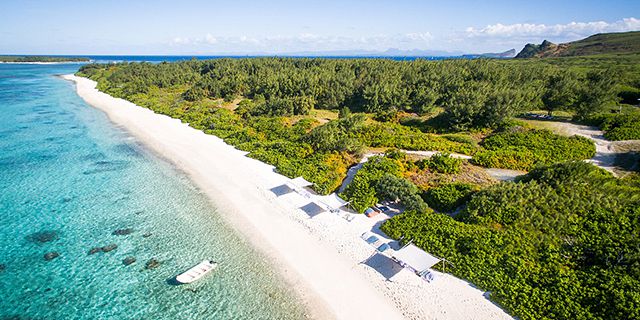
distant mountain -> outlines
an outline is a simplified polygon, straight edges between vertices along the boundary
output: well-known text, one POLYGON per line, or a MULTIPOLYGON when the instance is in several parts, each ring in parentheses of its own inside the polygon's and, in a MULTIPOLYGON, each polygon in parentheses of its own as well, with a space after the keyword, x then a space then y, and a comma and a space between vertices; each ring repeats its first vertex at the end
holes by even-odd
POLYGON ((512 58, 516 56, 516 51, 515 49, 511 49, 500 53, 492 53, 472 54, 467 54, 463 55, 463 57, 468 58, 512 58))
POLYGON ((633 32, 596 34, 584 39, 572 42, 559 44, 555 44, 549 41, 545 40, 539 45, 528 43, 519 54, 515 58, 538 58, 551 57, 580 56, 615 53, 640 53, 640 31, 633 32))

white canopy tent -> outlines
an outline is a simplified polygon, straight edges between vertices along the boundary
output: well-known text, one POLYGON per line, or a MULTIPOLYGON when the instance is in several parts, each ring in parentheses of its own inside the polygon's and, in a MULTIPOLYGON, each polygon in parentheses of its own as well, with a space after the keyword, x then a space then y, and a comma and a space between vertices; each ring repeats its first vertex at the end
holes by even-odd
POLYGON ((416 273, 421 274, 428 271, 428 269, 441 261, 440 259, 422 250, 413 244, 409 244, 393 253, 393 258, 401 264, 409 267, 415 271, 416 273))
POLYGON ((326 196, 324 196, 320 197, 320 201, 329 208, 330 208, 331 211, 336 210, 348 204, 348 202, 342 199, 334 193, 331 194, 326 196))
POLYGON ((301 188, 310 186, 314 184, 314 183, 308 181, 302 177, 297 177, 293 179, 290 182, 297 187, 301 188))

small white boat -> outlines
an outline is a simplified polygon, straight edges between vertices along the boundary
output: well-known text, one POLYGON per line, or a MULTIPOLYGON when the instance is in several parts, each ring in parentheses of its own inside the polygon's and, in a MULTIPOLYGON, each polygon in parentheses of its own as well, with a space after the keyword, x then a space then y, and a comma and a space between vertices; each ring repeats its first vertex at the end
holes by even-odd
POLYGON ((199 279, 217 267, 217 263, 213 261, 205 260, 183 273, 175 277, 177 281, 184 284, 191 283, 199 279))

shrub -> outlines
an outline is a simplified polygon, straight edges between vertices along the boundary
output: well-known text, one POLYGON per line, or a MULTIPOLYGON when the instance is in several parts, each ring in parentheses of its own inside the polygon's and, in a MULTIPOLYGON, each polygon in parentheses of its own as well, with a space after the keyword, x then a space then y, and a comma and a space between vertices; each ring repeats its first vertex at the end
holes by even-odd
POLYGON ((472 154, 477 151, 477 147, 474 142, 468 140, 463 142, 455 141, 433 134, 424 133, 417 129, 394 123, 385 123, 383 124, 375 124, 364 126, 360 132, 362 140, 366 142, 368 146, 375 147, 396 148, 410 150, 421 150, 425 151, 435 150, 445 152, 454 152, 466 154, 472 154))
POLYGON ((362 142, 355 133, 364 124, 364 117, 361 115, 354 115, 331 121, 310 131, 304 139, 313 146, 315 150, 326 151, 346 151, 352 153, 359 153, 364 146, 362 142))
POLYGON ((451 212, 468 200, 476 188, 473 185, 461 183, 453 183, 451 184, 447 184, 432 188, 424 193, 423 197, 426 203, 432 208, 440 212, 451 212))
POLYGON ((601 129, 605 131, 604 137, 610 140, 614 141, 625 140, 633 140, 640 139, 640 115, 634 114, 624 114, 620 115, 612 115, 605 118, 601 125, 601 129))
POLYGON ((370 158, 356 174, 353 180, 345 189, 341 195, 345 200, 349 201, 352 208, 358 212, 362 213, 368 207, 375 205, 378 200, 375 187, 377 186, 380 179, 386 174, 398 177, 402 176, 403 168, 400 162, 396 160, 378 156, 375 156, 370 158))
POLYGON ((590 139, 580 136, 565 137, 555 134, 548 130, 529 130, 525 131, 501 132, 488 137, 480 144, 487 150, 479 152, 473 157, 472 162, 480 166, 528 171, 537 165, 546 165, 564 161, 589 159, 595 155, 595 145, 590 139))
POLYGON ((464 160, 457 158, 451 157, 450 154, 443 153, 438 153, 427 159, 420 160, 417 164, 420 169, 429 169, 436 172, 448 174, 456 174, 460 172, 461 166, 464 160))
POLYGON ((623 90, 618 93, 618 97, 622 99, 621 103, 633 105, 637 105, 640 101, 640 89, 631 87, 625 87, 623 90))
POLYGON ((427 210, 427 205, 419 195, 419 190, 414 184, 407 180, 390 174, 384 174, 378 181, 375 187, 377 198, 394 201, 400 201, 406 210, 414 210, 419 212, 423 212, 427 210))
POLYGON ((604 135, 606 139, 613 141, 628 140, 635 140, 640 139, 640 114, 597 114, 585 120, 585 123, 590 125, 599 126, 601 130, 605 131, 604 135))
POLYGON ((533 168, 536 162, 533 153, 527 149, 521 148, 515 148, 511 149, 487 150, 476 153, 472 159, 472 162, 477 165, 489 168, 500 168, 514 170, 521 170, 525 171, 533 168))

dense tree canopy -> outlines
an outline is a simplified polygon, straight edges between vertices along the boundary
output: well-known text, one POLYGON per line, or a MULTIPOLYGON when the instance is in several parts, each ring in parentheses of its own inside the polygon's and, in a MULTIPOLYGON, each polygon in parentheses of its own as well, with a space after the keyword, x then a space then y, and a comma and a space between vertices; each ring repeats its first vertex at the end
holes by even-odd
POLYGON ((574 110, 583 115, 596 112, 605 101, 612 100, 615 94, 614 85, 622 79, 613 76, 614 70, 584 72, 568 70, 546 63, 533 63, 507 62, 481 59, 473 60, 428 61, 422 60, 403 62, 379 59, 300 59, 256 58, 252 59, 218 59, 202 61, 188 61, 155 65, 147 63, 129 63, 117 65, 87 65, 80 70, 82 74, 102 79, 102 89, 117 96, 128 98, 139 93, 145 93, 152 87, 164 88, 179 87, 182 97, 188 101, 199 101, 203 99, 224 99, 229 101, 242 97, 256 100, 249 112, 253 115, 283 116, 306 114, 312 109, 338 109, 346 107, 355 112, 361 111, 375 113, 392 110, 423 114, 434 111, 436 107, 444 107, 443 117, 449 129, 464 130, 471 128, 496 127, 509 117, 524 111, 543 108, 547 110, 574 110))

